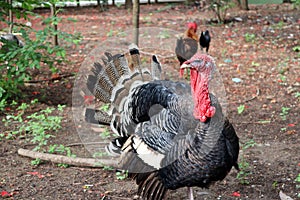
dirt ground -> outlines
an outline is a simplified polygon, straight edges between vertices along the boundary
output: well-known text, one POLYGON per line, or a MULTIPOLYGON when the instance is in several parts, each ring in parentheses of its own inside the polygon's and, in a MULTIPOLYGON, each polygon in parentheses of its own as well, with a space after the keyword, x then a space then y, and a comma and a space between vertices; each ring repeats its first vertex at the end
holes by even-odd
MULTIPOLYGON (((228 103, 227 113, 236 130, 241 142, 244 147, 251 142, 255 142, 254 146, 240 150, 239 162, 250 165, 243 170, 248 174, 242 184, 240 179, 236 178, 237 173, 234 169, 224 180, 215 184, 208 191, 195 187, 194 194, 196 199, 262 199, 271 200, 280 199, 279 192, 281 191, 294 199, 300 199, 300 182, 295 181, 300 171, 300 114, 300 59, 299 52, 293 50, 295 46, 300 46, 300 10, 293 10, 288 4, 278 5, 250 6, 250 11, 231 10, 228 14, 229 23, 220 25, 213 22, 214 14, 209 11, 198 10, 193 7, 173 4, 160 4, 158 5, 142 5, 140 27, 162 27, 183 33, 188 21, 197 21, 199 31, 207 29, 211 32, 212 39, 209 53, 215 58, 226 90, 228 103), (284 121, 282 113, 283 106, 290 108, 284 121), (245 105, 245 110, 239 115, 237 109, 240 105, 245 105)), ((30 159, 17 155, 18 148, 32 148, 25 138, 16 138, 12 140, 1 140, 0 155, 0 191, 7 191, 11 196, 6 198, 13 199, 134 199, 137 191, 135 183, 130 179, 118 180, 114 170, 94 168, 82 168, 76 167, 62 168, 53 163, 46 162, 38 166, 31 166, 30 159), (31 172, 38 172, 39 176, 31 172)), ((90 52, 104 42, 115 37, 119 32, 130 29, 132 22, 131 13, 123 8, 111 7, 108 11, 100 13, 98 8, 67 9, 59 14, 64 19, 58 28, 67 32, 81 32, 83 39, 79 46, 68 46, 68 55, 73 62, 56 67, 60 68, 60 74, 75 74, 82 70, 82 63, 91 57, 90 52), (78 21, 72 24, 66 19, 71 17, 78 21)), ((72 91, 76 76, 67 76, 59 80, 39 82, 31 85, 24 89, 28 99, 39 98, 40 108, 62 104, 66 105, 62 124, 63 128, 58 133, 53 133, 56 137, 51 139, 48 143, 69 145, 83 142, 78 133, 78 124, 74 123, 74 117, 72 111, 72 91)), ((170 56, 161 59, 163 70, 168 71, 175 80, 178 70, 178 62, 171 51, 170 56)), ((82 145, 74 145, 70 148, 79 157, 91 157, 92 153, 82 145)), ((186 189, 184 188, 170 192, 169 199, 187 199, 186 189)), ((47 71, 36 73, 34 79, 51 78, 51 73, 47 71)), ((31 21, 34 28, 39 28, 43 26, 37 18, 31 21)), ((48 11, 40 11, 44 16, 49 15, 48 11)), ((79 108, 73 98, 73 106, 79 108)), ((99 136, 99 129, 93 129, 99 136)), ((7 129, 2 124, 0 129, 7 129)), ((2 112, 1 119, 6 116, 2 112)))

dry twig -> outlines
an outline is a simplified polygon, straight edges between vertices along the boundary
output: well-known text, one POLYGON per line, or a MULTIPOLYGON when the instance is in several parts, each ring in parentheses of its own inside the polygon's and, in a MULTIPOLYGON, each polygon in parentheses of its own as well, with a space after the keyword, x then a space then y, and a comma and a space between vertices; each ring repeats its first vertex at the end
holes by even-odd
POLYGON ((59 155, 44 153, 34 151, 20 148, 18 151, 18 154, 23 156, 32 158, 36 159, 36 158, 47 161, 50 161, 54 163, 61 163, 82 167, 96 167, 100 168, 104 166, 109 166, 117 168, 118 164, 116 160, 110 159, 103 159, 83 158, 77 158, 79 157, 74 158, 61 155, 59 155))

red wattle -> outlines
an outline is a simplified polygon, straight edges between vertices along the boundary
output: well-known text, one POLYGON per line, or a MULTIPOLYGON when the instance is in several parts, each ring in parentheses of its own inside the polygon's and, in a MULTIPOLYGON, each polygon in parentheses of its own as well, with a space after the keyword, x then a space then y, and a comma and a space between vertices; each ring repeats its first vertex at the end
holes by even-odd
POLYGON ((209 71, 202 72, 201 74, 197 74, 199 73, 197 70, 193 69, 191 71, 191 87, 195 106, 194 111, 194 117, 202 122, 204 122, 215 114, 215 109, 212 105, 211 107, 211 102, 209 96, 208 84, 209 78, 209 71))

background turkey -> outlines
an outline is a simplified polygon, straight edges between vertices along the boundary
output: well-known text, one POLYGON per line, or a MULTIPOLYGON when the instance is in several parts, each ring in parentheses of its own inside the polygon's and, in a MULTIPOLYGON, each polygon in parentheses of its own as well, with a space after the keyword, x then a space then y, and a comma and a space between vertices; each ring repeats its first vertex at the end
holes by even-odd
POLYGON ((202 51, 204 47, 205 49, 206 47, 206 52, 208 53, 210 42, 211 40, 210 35, 208 30, 201 32, 201 36, 200 37, 199 42, 201 49, 202 51))
MULTIPOLYGON (((2 46, 7 45, 12 46, 23 47, 24 45, 24 43, 22 41, 18 39, 18 37, 13 34, 5 34, 0 36, 0 48, 1 50, 2 46)), ((7 46, 6 51, 8 51, 8 47, 7 46)))
MULTIPOLYGON (((90 109, 86 112, 87 121, 93 122, 97 121, 101 124, 110 124, 111 128, 119 137, 113 140, 107 148, 108 152, 114 155, 120 154, 120 169, 128 170, 129 176, 135 179, 138 186, 138 193, 142 199, 157 200, 164 199, 168 191, 183 187, 189 188, 196 186, 206 188, 216 181, 224 179, 233 166, 238 169, 237 161, 239 150, 238 138, 232 125, 224 115, 218 99, 208 91, 208 85, 216 66, 212 58, 205 54, 196 54, 182 66, 181 74, 186 67, 190 68, 191 84, 160 80, 161 66, 155 55, 149 68, 141 65, 138 48, 130 48, 131 61, 133 68, 128 68, 128 62, 124 55, 118 54, 113 56, 106 52, 107 59, 104 60, 105 66, 95 63, 94 74, 89 76, 87 86, 97 99, 106 103, 111 103, 110 111, 106 113, 100 110, 96 112, 90 109)), ((193 200, 193 192, 189 189, 189 197, 193 200)))
POLYGON ((198 35, 196 34, 197 30, 197 24, 194 22, 190 22, 192 23, 188 23, 188 28, 185 32, 183 38, 181 37, 178 39, 177 40, 175 51, 175 53, 181 65, 187 60, 189 59, 197 52, 198 48, 198 35))

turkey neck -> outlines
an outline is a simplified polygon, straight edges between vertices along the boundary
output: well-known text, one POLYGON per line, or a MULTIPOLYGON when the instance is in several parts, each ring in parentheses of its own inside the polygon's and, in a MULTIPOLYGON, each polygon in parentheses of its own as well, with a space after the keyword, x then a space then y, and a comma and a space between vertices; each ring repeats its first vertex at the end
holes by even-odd
POLYGON ((211 105, 211 101, 209 95, 209 91, 208 87, 210 71, 209 69, 206 69, 200 72, 197 69, 191 68, 190 72, 192 93, 195 106, 194 109, 194 117, 202 122, 206 122, 207 118, 208 118, 212 117, 215 113, 215 108, 211 105))

